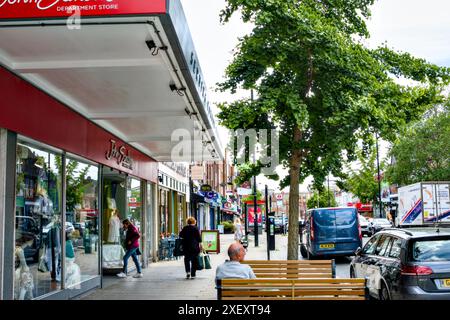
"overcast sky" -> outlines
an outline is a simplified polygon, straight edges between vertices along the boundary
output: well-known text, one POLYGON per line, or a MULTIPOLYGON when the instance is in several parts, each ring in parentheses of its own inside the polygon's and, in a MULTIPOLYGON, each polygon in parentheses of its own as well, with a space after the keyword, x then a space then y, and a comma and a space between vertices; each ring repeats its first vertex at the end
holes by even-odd
MULTIPOLYGON (((434 63, 450 67, 450 0, 378 0, 372 8, 372 16, 368 24, 371 35, 369 46, 376 46, 386 41, 388 46, 397 50, 405 51, 434 63)), ((211 102, 215 103, 234 100, 248 93, 244 92, 234 96, 215 92, 215 84, 223 80, 225 67, 232 61, 232 52, 238 42, 238 38, 250 32, 251 26, 243 24, 236 14, 229 23, 224 25, 220 24, 219 16, 220 10, 225 7, 225 0, 181 0, 203 72, 205 81, 209 89, 208 95, 211 102)), ((270 183, 272 188, 276 188, 277 183, 270 183)), ((226 145, 226 141, 222 141, 222 145, 226 145)), ((305 191, 305 185, 300 189, 305 191)))

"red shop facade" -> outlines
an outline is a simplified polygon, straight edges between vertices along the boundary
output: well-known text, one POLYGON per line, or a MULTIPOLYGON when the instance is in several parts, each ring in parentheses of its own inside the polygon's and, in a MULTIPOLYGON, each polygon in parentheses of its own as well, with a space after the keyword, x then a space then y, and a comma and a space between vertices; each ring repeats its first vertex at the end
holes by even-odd
MULTIPOLYGON (((0 65, 0 274, 0 300, 65 299, 70 299, 102 285, 104 275, 117 273, 122 270, 124 250, 122 244, 124 235, 121 229, 121 220, 128 218, 141 230, 141 263, 144 267, 152 260, 157 248, 153 242, 154 214, 158 164, 155 159, 121 139, 106 126, 102 126, 87 117, 56 94, 26 77, 11 64, 5 63, 13 50, 21 51, 21 47, 5 48, 4 60, 0 65)), ((25 2, 21 1, 0 0, 0 17, 1 27, 13 31, 22 28, 15 25, 25 20, 46 19, 52 22, 66 19, 76 12, 83 18, 122 17, 160 14, 166 11, 166 1, 115 0, 111 1, 74 1, 42 0, 25 2), (72 8, 66 4, 80 5, 72 8)), ((134 266, 131 262, 128 267, 131 272, 134 266)), ((5 46, 8 40, 1 38, 5 46)), ((88 64, 81 69, 89 69, 88 64)))
POLYGON ((156 248, 151 244, 155 185, 157 181, 157 162, 35 87, 4 68, 0 68, 0 117, 1 143, 0 152, 1 212, 2 253, 2 299, 15 299, 19 300, 49 298, 65 299, 74 297, 93 288, 101 286, 103 274, 118 272, 122 267, 123 250, 121 243, 123 236, 120 231, 120 221, 127 218, 138 226, 143 236, 141 243, 142 257, 141 263, 146 266, 156 248), (118 222, 113 230, 111 225, 114 216, 118 222), (129 202, 138 202, 139 206, 130 206, 129 202))

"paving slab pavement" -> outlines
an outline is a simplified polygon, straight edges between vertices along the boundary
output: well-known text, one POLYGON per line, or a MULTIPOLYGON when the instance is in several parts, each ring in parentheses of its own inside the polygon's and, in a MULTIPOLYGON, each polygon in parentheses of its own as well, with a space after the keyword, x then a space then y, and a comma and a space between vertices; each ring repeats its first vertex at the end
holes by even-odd
MULTIPOLYGON (((182 256, 178 260, 164 261, 150 264, 148 268, 143 269, 143 278, 134 279, 130 276, 124 279, 113 276, 104 277, 104 288, 92 291, 78 298, 80 300, 216 300, 217 296, 214 280, 216 267, 228 259, 227 252, 228 247, 234 240, 232 234, 224 234, 220 236, 220 245, 221 249, 219 254, 210 254, 212 269, 197 271, 197 275, 196 279, 185 279, 184 263, 182 256)), ((259 247, 254 247, 254 236, 249 236, 249 247, 246 255, 246 259, 250 260, 254 259, 267 260, 266 236, 264 232, 259 238, 259 247)), ((287 253, 287 235, 276 235, 276 250, 271 252, 270 259, 286 259, 287 253)))

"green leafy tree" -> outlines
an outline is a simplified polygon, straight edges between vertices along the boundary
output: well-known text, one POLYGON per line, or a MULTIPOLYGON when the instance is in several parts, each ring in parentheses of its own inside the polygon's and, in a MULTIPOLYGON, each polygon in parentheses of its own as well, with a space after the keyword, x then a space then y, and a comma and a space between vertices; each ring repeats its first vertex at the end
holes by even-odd
MULTIPOLYGON (((289 175, 280 182, 281 187, 290 186, 289 209, 288 259, 298 259, 299 184, 312 174, 316 186, 322 185, 328 173, 339 176, 344 162, 355 160, 355 149, 359 140, 369 145, 371 137, 375 131, 385 140, 393 140, 399 127, 417 117, 429 107, 444 100, 442 89, 448 82, 450 71, 413 57, 409 54, 396 52, 385 46, 370 50, 363 45, 363 39, 370 37, 364 20, 370 16, 370 7, 375 0, 227 0, 227 5, 221 14, 222 21, 227 22, 235 12, 239 12, 244 22, 251 22, 255 26, 251 34, 241 39, 232 61, 226 70, 225 80, 219 84, 219 90, 235 93, 238 88, 255 90, 256 99, 242 99, 234 102, 221 104, 219 118, 222 125, 230 129, 277 129, 279 133, 279 158, 282 165, 289 170, 289 175), (404 86, 394 80, 400 77, 417 81, 417 85, 404 86)), ((262 164, 258 162, 252 167, 263 168, 262 164)))
POLYGON ((336 207, 338 205, 333 192, 325 189, 324 190, 317 192, 316 190, 313 194, 307 201, 307 207, 308 209, 315 208, 336 207))
POLYGON ((448 108, 412 126, 407 127, 399 136, 393 145, 390 151, 390 155, 395 159, 394 163, 388 167, 386 174, 389 180, 400 185, 406 185, 423 181, 446 181, 450 180, 450 109, 448 108))
MULTIPOLYGON (((82 205, 83 197, 85 190, 87 186, 92 181, 87 180, 87 176, 90 166, 86 166, 80 170, 78 170, 80 163, 74 160, 70 160, 66 162, 66 205, 67 211, 74 211, 77 205, 82 205)), ((62 161, 60 156, 56 156, 56 165, 58 172, 59 176, 62 176, 62 167, 61 165, 62 161)))
MULTIPOLYGON (((377 177, 378 175, 378 169, 376 163, 376 150, 371 150, 368 155, 360 149, 357 154, 360 166, 359 169, 355 170, 348 166, 349 173, 342 175, 346 178, 338 182, 338 186, 343 190, 347 191, 358 197, 362 203, 369 203, 378 199, 379 189, 377 177)), ((379 169, 382 170, 383 166, 379 169)))

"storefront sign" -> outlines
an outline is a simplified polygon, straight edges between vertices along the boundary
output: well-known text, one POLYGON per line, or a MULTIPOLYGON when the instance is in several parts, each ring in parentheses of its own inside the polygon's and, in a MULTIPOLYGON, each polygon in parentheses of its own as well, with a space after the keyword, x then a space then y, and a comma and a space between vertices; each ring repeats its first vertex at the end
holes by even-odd
POLYGON ((104 16, 127 15, 162 14, 166 13, 166 0, 0 0, 0 19, 17 19, 40 18, 46 18, 69 17, 77 13, 80 16, 104 16))
POLYGON ((124 146, 122 146, 118 148, 116 144, 116 141, 111 139, 110 142, 110 149, 106 152, 106 156, 105 154, 107 160, 115 159, 118 165, 128 169, 133 170, 133 160, 130 155, 130 150, 129 150, 124 146))
POLYGON ((201 233, 202 243, 203 249, 207 252, 214 252, 218 254, 220 253, 220 234, 218 230, 202 230, 201 233))
POLYGON ((180 175, 184 177, 187 177, 187 168, 185 164, 181 163, 167 162, 163 162, 164 166, 165 165, 180 175))

